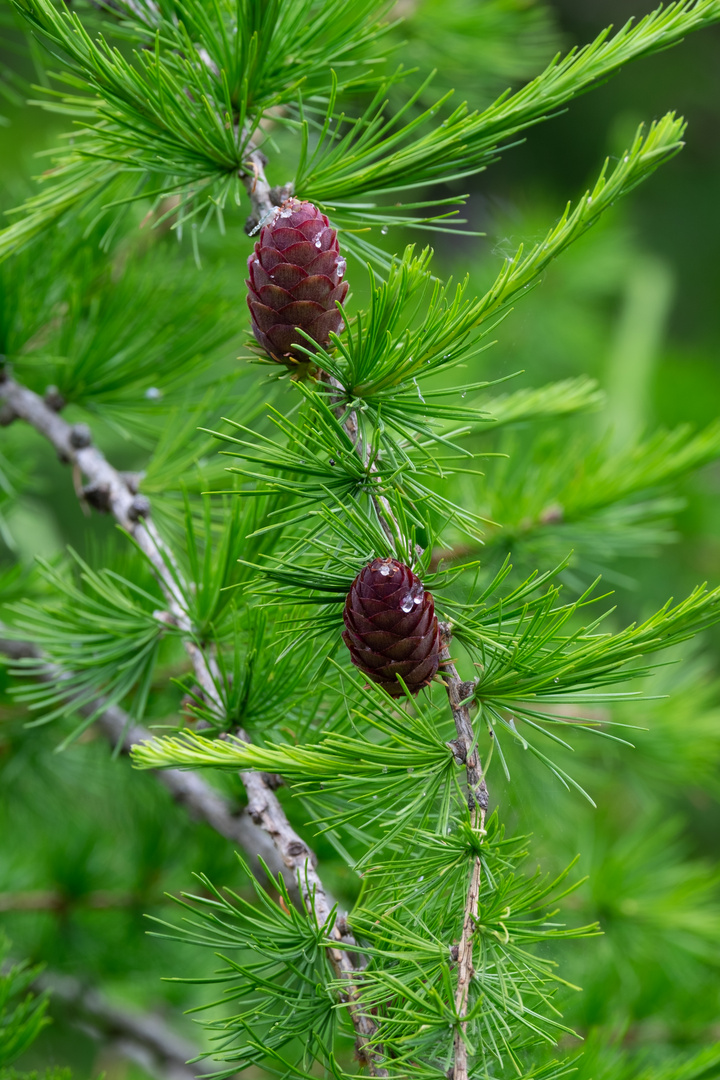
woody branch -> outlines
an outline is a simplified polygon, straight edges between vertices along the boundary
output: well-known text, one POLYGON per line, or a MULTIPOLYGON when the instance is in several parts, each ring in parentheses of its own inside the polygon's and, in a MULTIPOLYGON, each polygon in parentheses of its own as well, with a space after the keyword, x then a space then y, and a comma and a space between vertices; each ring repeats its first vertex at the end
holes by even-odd
MULTIPOLYGON (((224 710, 219 688, 220 677, 216 662, 206 646, 197 640, 184 600, 188 588, 171 552, 164 543, 150 516, 150 501, 133 490, 127 478, 112 466, 93 443, 90 429, 84 424, 70 425, 38 395, 2 371, 0 399, 13 416, 28 423, 54 446, 61 460, 73 466, 77 487, 84 476, 88 481, 80 490, 81 496, 97 509, 111 512, 120 525, 131 534, 136 544, 149 560, 164 594, 169 618, 184 636, 184 645, 192 664, 196 680, 208 704, 221 716, 224 710)), ((332 908, 325 888, 317 872, 315 855, 292 827, 266 775, 254 772, 241 773, 248 799, 248 813, 257 826, 270 838, 281 863, 297 880, 306 910, 313 912, 319 926, 325 926, 338 945, 328 949, 328 955, 336 974, 346 985, 345 996, 357 1035, 358 1048, 374 1075, 388 1075, 379 1065, 380 1053, 371 1043, 376 1025, 357 1007, 357 990, 352 981, 356 968, 349 953, 342 947, 342 935, 332 919, 332 908)), ((244 729, 237 729, 236 735, 244 741, 250 741, 244 729)))

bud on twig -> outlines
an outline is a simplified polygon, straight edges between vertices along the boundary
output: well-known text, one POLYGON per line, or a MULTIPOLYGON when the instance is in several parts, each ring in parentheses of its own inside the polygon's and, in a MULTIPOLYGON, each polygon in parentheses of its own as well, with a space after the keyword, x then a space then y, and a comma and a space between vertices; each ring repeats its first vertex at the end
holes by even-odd
POLYGON ((128 516, 130 520, 136 522, 143 518, 150 517, 151 505, 149 498, 139 494, 134 496, 128 511, 128 516))
POLYGON ((77 423, 71 429, 69 439, 71 446, 76 449, 82 449, 90 446, 92 442, 92 436, 91 431, 88 425, 83 423, 77 423))

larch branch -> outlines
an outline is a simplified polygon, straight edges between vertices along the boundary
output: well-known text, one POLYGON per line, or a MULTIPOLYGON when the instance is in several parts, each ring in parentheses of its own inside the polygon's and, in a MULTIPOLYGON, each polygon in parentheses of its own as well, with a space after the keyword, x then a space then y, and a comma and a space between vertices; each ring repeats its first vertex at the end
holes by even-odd
MULTIPOLYGON (((474 684, 461 681, 450 653, 451 627, 446 623, 440 623, 443 648, 440 654, 440 663, 456 730, 453 746, 456 757, 465 764, 469 804, 472 826, 483 831, 488 807, 488 792, 478 751, 467 699, 471 696, 474 684)), ((466 1039, 467 1021, 463 1019, 467 1015, 470 984, 474 973, 473 962, 473 949, 481 882, 481 859, 477 855, 473 860, 464 911, 461 937, 457 952, 457 982, 455 996, 455 1008, 460 1021, 455 1030, 453 1047, 454 1053, 453 1080, 468 1080, 468 1051, 466 1039)))
MULTIPOLYGON (((283 873, 290 891, 298 898, 297 879, 288 872, 271 837, 252 819, 245 808, 237 808, 198 774, 177 769, 152 771, 155 778, 168 789, 176 802, 185 807, 192 818, 203 822, 246 853, 254 870, 262 873, 259 858, 265 863, 273 874, 283 873)), ((113 748, 119 748, 122 754, 129 755, 132 746, 153 736, 147 728, 133 722, 132 718, 118 706, 104 703, 101 697, 76 707, 80 714, 86 716, 97 714, 96 725, 103 733, 113 748)), ((28 658, 39 660, 41 664, 33 666, 33 678, 57 684, 70 676, 43 658, 39 650, 30 642, 0 639, 0 653, 13 660, 28 658)), ((72 704, 73 694, 68 692, 68 702, 72 704)))
MULTIPOLYGON (((38 395, 2 371, 0 386, 0 397, 17 418, 22 418, 52 443, 61 458, 89 480, 82 493, 96 508, 110 511, 121 526, 127 530, 151 564, 165 597, 169 616, 184 636, 184 645, 192 664, 196 680, 208 704, 222 717, 224 710, 220 691, 220 677, 215 660, 197 639, 184 599, 189 590, 173 557, 150 518, 151 505, 148 499, 132 490, 126 477, 112 466, 92 441, 91 432, 86 425, 68 423, 38 395)), ((304 906, 340 945, 342 937, 336 926, 331 924, 332 908, 325 888, 317 872, 315 855, 292 827, 266 775, 255 772, 240 773, 247 795, 249 816, 271 840, 282 865, 298 880, 304 906)), ((359 1009, 357 988, 353 982, 356 968, 348 952, 343 948, 329 947, 328 955, 337 977, 346 984, 345 998, 356 1032, 359 1054, 366 1060, 373 1076, 387 1076, 380 1064, 381 1052, 371 1043, 376 1024, 359 1009)), ((250 741, 245 731, 237 728, 236 735, 245 742, 250 741)))

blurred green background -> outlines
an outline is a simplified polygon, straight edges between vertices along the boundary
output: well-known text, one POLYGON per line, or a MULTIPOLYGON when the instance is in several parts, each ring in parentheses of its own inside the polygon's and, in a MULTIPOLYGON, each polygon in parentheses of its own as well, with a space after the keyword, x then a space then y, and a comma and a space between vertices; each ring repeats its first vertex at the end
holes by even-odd
MULTIPOLYGON (((481 292, 498 270, 503 255, 538 238, 584 188, 607 155, 619 155, 640 120, 652 120, 672 107, 688 119, 687 147, 550 269, 497 332, 498 344, 482 357, 484 372, 497 378, 522 370, 517 386, 589 374, 607 393, 607 409, 576 422, 619 448, 656 427, 705 426, 720 414, 720 28, 693 35, 676 49, 637 63, 528 136, 474 182, 467 219, 485 238, 439 236, 435 246, 443 273, 469 274, 481 292)), ((619 711, 650 729, 635 736, 636 750, 596 748, 575 769, 597 798, 596 812, 525 765, 522 786, 495 785, 494 794, 511 826, 534 834, 533 858, 551 872, 582 850, 581 871, 591 879, 567 903, 573 920, 600 919, 606 936, 567 946, 561 956, 564 977, 586 989, 583 995, 562 992, 567 1020, 589 1040, 580 1077, 597 1079, 636 1075, 624 1054, 650 1054, 650 1061, 720 1041, 720 688, 716 633, 686 650, 681 664, 664 669, 649 689, 669 696, 619 711)), ((25 729, 22 709, 6 697, 0 705, 0 926, 13 942, 12 951, 101 988, 113 1002, 163 1015, 171 1026, 201 1044, 181 1009, 205 1000, 202 987, 160 982, 161 976, 203 974, 209 957, 147 935, 146 912, 169 918, 165 893, 192 888, 192 871, 203 871, 216 883, 243 887, 233 852, 209 829, 189 822, 152 778, 109 758, 106 744, 89 734, 59 757, 53 728, 25 729), (24 898, 44 892, 54 898, 48 910, 33 910, 24 898)), ((624 0, 431 0, 401 4, 406 65, 438 66, 440 82, 481 108, 509 82, 518 86, 561 48, 585 42, 612 20, 617 24, 648 9, 624 0)), ((655 609, 699 582, 720 583, 720 464, 712 464, 674 491, 674 542, 606 558, 622 622, 655 609)), ((3 537, 29 565, 35 555, 57 555, 69 543, 89 559, 111 541, 112 524, 99 518, 84 519, 68 491, 69 477, 32 432, 0 431, 0 451, 35 474, 32 491, 12 508, 3 537)), ((140 1080, 154 1074, 126 1057, 111 1035, 99 1039, 54 1007, 55 1020, 19 1065, 72 1065, 77 1077, 140 1080)), ((29 177, 43 167, 33 155, 52 145, 63 126, 51 113, 22 105, 12 88, 0 111, 0 178, 4 206, 16 205, 29 177)), ((203 269, 192 273, 216 275, 224 300, 236 306, 238 350, 226 349, 226 364, 238 351, 245 325, 244 262, 250 244, 237 219, 225 239, 209 238, 202 245, 203 269)), ((118 464, 141 464, 142 454, 108 426, 101 445, 118 464)), ((351 897, 353 886, 331 849, 317 845, 337 895, 351 897)), ((0 63, 31 76, 10 29, 1 30, 0 63)), ((558 440, 572 453, 573 423, 547 433, 548 454, 556 454, 558 440)), ((155 695, 155 716, 177 707, 174 696, 155 695)), ((529 436, 522 430, 513 435, 515 452, 524 454, 529 436)), ((386 238, 398 251, 412 236, 386 238)), ((191 261, 187 243, 178 248, 177 259, 191 261)), ((580 1045, 571 1039, 563 1047, 569 1055, 580 1045)))

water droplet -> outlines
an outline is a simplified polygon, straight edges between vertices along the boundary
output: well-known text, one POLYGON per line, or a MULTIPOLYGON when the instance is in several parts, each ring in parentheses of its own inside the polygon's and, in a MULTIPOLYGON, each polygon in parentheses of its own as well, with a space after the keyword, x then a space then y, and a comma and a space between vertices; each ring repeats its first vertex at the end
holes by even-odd
POLYGON ((391 572, 390 566, 384 563, 379 569, 380 574, 385 577, 389 576, 391 572))
POLYGON ((314 246, 318 249, 320 249, 322 245, 321 239, 319 238, 314 242, 314 246))
POLYGON ((163 392, 159 388, 153 387, 148 387, 145 392, 145 398, 149 400, 160 400, 163 396, 163 392))
POLYGON ((388 227, 389 226, 385 225, 380 230, 382 235, 386 235, 388 232, 388 227))
POLYGON ((418 882, 422 882, 424 879, 424 875, 422 875, 418 878, 418 882))
POLYGON ((414 771, 414 767, 410 766, 406 768, 408 769, 407 770, 408 774, 412 774, 414 771))
POLYGON ((592 196, 588 196, 587 201, 588 204, 592 203, 592 196))
POLYGON ((400 605, 403 612, 408 613, 412 610, 414 605, 414 601, 412 596, 409 592, 403 598, 400 605))
POLYGON ((387 775, 388 769, 387 765, 383 765, 382 768, 382 772, 387 775))
POLYGON ((373 795, 373 799, 377 799, 378 797, 377 795, 373 795))
POLYGON ((467 392, 466 391, 461 394, 461 398, 465 399, 466 395, 467 392))
POLYGON ((627 154, 623 159, 624 162, 628 162, 629 161, 629 157, 627 154))
POLYGON ((282 218, 289 218, 293 213, 292 207, 286 207, 281 209, 278 216, 282 218))
POLYGON ((256 257, 253 261, 253 265, 259 265, 259 259, 256 257))
POLYGON ((417 605, 423 602, 424 596, 424 590, 422 584, 418 581, 412 585, 410 596, 411 595, 413 604, 417 605))
MULTIPOLYGON (((413 376, 413 381, 416 387, 417 392, 419 400, 424 404, 426 403, 421 393, 417 380, 413 376)), ((412 360, 411 356, 409 359, 412 360)))
POLYGON ((343 277, 346 271, 347 264, 345 258, 341 257, 337 261, 337 269, 338 277, 343 277))
POLYGON ((559 683, 559 677, 555 677, 553 681, 555 684, 559 683))

